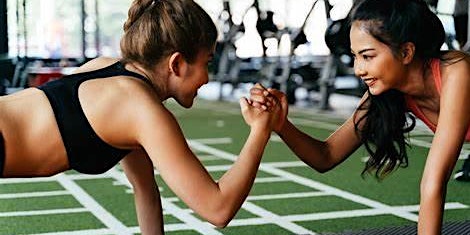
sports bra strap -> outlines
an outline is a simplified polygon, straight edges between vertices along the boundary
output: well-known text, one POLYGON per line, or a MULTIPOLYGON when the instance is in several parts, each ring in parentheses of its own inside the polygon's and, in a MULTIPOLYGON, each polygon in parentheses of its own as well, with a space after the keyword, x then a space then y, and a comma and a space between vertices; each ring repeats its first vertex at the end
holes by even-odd
POLYGON ((115 63, 115 64, 119 70, 120 70, 122 75, 125 75, 134 77, 144 81, 145 82, 152 87, 153 86, 150 80, 146 77, 142 75, 135 72, 130 71, 126 69, 125 70, 125 65, 123 62, 119 61, 115 63))

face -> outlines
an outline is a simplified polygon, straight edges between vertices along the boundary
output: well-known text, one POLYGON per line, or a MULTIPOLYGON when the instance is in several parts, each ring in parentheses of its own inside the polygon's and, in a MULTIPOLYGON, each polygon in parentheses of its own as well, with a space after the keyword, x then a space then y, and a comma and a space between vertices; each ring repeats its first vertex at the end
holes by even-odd
POLYGON ((354 69, 356 76, 362 79, 369 88, 370 94, 377 95, 393 88, 397 88, 401 78, 403 78, 404 67, 400 60, 393 54, 391 49, 385 44, 376 39, 365 30, 364 26, 364 22, 359 21, 355 21, 352 25, 350 33, 351 51, 354 57, 354 69))
POLYGON ((196 59, 193 63, 185 63, 186 68, 183 73, 176 93, 174 99, 181 105, 186 108, 190 108, 193 104, 194 99, 197 95, 198 89, 203 85, 208 83, 208 65, 212 59, 213 55, 213 51, 209 51, 203 50, 198 55, 196 59))

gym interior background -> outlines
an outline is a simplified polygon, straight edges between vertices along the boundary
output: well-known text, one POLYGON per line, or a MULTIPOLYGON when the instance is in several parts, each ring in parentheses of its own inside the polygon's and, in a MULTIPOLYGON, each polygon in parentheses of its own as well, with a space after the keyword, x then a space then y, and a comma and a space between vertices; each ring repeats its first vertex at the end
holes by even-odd
MULTIPOLYGON (((212 17, 219 29, 219 38, 214 62, 211 68, 211 81, 201 94, 217 101, 198 100, 192 109, 186 110, 171 102, 165 104, 177 117, 192 149, 213 177, 218 178, 233 162, 247 135, 247 128, 240 114, 238 104, 230 102, 255 82, 261 82, 268 86, 276 86, 287 92, 291 105, 289 116, 294 123, 313 136, 324 139, 341 124, 354 107, 364 88, 351 71, 351 60, 341 21, 348 12, 354 0, 196 0, 212 17), (332 105, 338 96, 344 97, 340 106, 332 105)), ((254 186, 245 204, 227 228, 218 231, 202 221, 175 196, 156 172, 156 176, 163 203, 166 234, 350 234, 415 234, 419 197, 418 183, 433 135, 424 125, 419 125, 410 135, 412 145, 410 166, 382 182, 361 178, 360 173, 364 166, 365 150, 361 149, 334 171, 323 174, 316 173, 295 157, 282 141, 274 136, 269 142, 254 186)), ((119 56, 119 39, 131 0, 2 0, 0 7, 0 93, 5 94, 43 83, 73 72, 74 68, 98 56, 119 56)), ((139 230, 133 205, 132 189, 118 166, 101 175, 85 175, 70 171, 55 177, 36 179, 0 179, 0 234, 55 234, 138 234, 139 230)), ((452 180, 448 186, 443 234, 469 234, 470 186, 452 180)), ((443 48, 460 48, 456 41, 452 15, 454 0, 432 1, 428 3, 443 21, 448 38, 443 48)), ((470 145, 465 144, 458 165, 470 151, 470 145)))
MULTIPOLYGON (((329 98, 331 93, 341 93, 358 96, 364 92, 364 86, 353 74, 347 36, 342 30, 342 19, 346 17, 354 0, 195 0, 211 15, 219 30, 219 38, 214 61, 211 68, 211 80, 219 84, 221 89, 213 91, 220 100, 229 99, 241 85, 260 82, 268 86, 276 87, 287 93, 290 103, 301 101, 305 104, 316 106, 322 109, 329 109, 329 98)), ((3 0, 0 4, 0 30, 0 94, 6 94, 31 86, 37 86, 52 79, 57 79, 72 72, 74 68, 93 58, 100 56, 119 57, 119 39, 131 0, 38 0, 3 0)), ((450 40, 443 47, 457 48, 452 18, 454 0, 437 1, 429 0, 429 4, 443 21, 450 40)))

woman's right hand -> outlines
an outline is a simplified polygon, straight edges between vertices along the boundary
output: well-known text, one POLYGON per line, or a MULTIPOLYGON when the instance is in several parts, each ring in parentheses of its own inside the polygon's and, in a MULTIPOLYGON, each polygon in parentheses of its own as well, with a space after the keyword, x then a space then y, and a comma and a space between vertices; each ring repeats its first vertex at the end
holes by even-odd
POLYGON ((288 111, 288 104, 286 95, 282 92, 278 90, 270 88, 266 89, 261 84, 257 83, 254 87, 250 89, 250 98, 249 103, 253 106, 264 110, 268 110, 273 109, 274 112, 273 105, 279 105, 280 110, 278 110, 274 119, 275 123, 273 123, 273 129, 277 134, 281 131, 287 119, 288 111))
POLYGON ((241 113, 246 123, 253 129, 259 129, 272 131, 274 126, 273 121, 273 114, 266 106, 260 107, 254 106, 252 101, 244 97, 243 96, 240 100, 241 113))

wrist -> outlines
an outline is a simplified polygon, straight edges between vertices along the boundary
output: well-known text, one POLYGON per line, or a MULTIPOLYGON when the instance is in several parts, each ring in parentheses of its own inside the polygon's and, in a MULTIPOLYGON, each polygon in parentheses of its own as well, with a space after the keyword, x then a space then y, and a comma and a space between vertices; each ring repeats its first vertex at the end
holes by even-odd
POLYGON ((289 125, 290 125, 290 122, 286 119, 285 121, 279 129, 275 130, 275 133, 279 135, 280 136, 281 136, 285 133, 286 133, 287 130, 289 125))
POLYGON ((268 136, 270 135, 271 131, 268 127, 261 125, 253 125, 252 127, 251 125, 250 133, 255 134, 260 134, 268 136))

